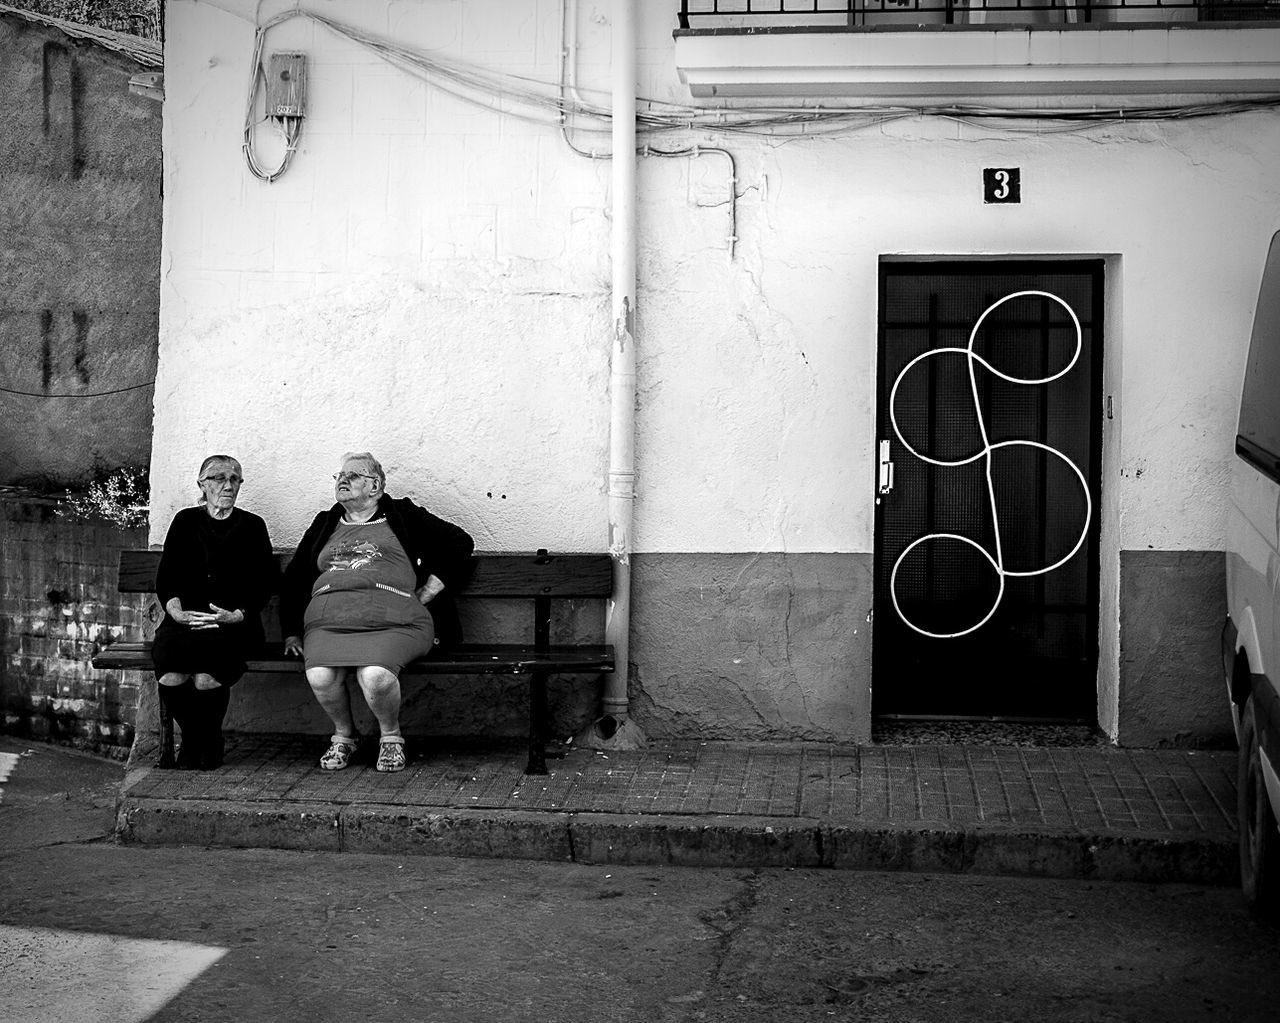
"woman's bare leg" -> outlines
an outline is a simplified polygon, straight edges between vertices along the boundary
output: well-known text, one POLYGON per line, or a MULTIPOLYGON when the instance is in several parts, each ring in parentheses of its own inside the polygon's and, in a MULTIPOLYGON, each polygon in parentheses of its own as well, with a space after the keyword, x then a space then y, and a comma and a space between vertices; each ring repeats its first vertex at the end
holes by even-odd
POLYGON ((357 681, 370 709, 377 720, 382 737, 401 737, 399 717, 401 702, 401 691, 398 675, 380 666, 364 666, 356 669, 357 681))
POLYGON ((346 683, 347 668, 314 667, 306 670, 307 680, 321 707, 329 717, 334 727, 334 735, 353 739, 356 733, 346 683))

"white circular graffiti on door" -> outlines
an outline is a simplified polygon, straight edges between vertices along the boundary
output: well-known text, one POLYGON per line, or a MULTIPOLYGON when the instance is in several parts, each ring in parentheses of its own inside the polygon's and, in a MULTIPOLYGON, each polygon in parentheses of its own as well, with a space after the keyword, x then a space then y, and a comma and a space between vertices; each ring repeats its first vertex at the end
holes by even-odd
POLYGON ((1082 350, 1083 334, 1078 317, 1067 302, 1052 293, 1035 290, 1024 290, 1007 295, 988 306, 972 327, 966 348, 946 347, 932 349, 913 358, 897 376, 890 394, 889 411, 894 432, 907 451, 924 462, 939 467, 957 467, 985 458, 985 480, 991 509, 995 551, 991 552, 972 538, 949 532, 930 533, 917 538, 904 548, 895 561, 890 578, 889 591, 896 612, 905 624, 919 634, 932 638, 950 639, 968 635, 985 625, 997 611, 1003 599, 1008 578, 1037 576, 1049 573, 1070 561, 1085 543, 1091 519, 1092 507, 1087 481, 1082 471, 1066 454, 1051 446, 1030 440, 990 441, 978 390, 977 371, 978 367, 1012 384, 1035 386, 1046 385, 1066 375, 1078 361, 1082 350), (997 450, 1016 447, 1039 449, 1062 461, 1079 480, 1084 497, 1085 513, 1080 535, 1068 553, 1050 565, 1035 569, 1016 571, 1005 568, 999 516, 992 473, 993 455, 997 450), (956 632, 933 632, 911 621, 900 605, 897 590, 897 576, 904 559, 917 547, 938 540, 956 541, 976 549, 993 568, 998 580, 998 588, 992 606, 975 624, 956 632), (960 354, 966 358, 971 392, 982 444, 976 453, 956 460, 940 460, 920 452, 908 442, 898 424, 895 403, 899 386, 913 367, 927 359, 946 354, 960 354), (1017 377, 1002 371, 974 351, 975 341, 984 322, 996 309, 1013 300, 1036 295, 1057 303, 1070 315, 1076 334, 1075 349, 1069 362, 1056 373, 1036 378, 1017 377))

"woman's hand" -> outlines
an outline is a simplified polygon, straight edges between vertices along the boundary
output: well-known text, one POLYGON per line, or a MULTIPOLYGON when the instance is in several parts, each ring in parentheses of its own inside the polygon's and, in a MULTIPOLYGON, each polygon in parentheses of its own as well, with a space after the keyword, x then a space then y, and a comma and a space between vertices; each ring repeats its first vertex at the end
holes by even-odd
POLYGON ((194 630, 203 630, 217 628, 219 624, 216 615, 208 612, 190 611, 184 610, 179 599, 175 597, 167 602, 165 608, 167 614, 177 623, 188 627, 194 630))
POLYGON ((243 611, 238 609, 234 610, 228 610, 221 608, 216 605, 210 604, 212 618, 215 624, 237 624, 241 623, 246 619, 243 611))
POLYGON ((287 656, 295 656, 299 657, 303 656, 303 647, 301 637, 295 636, 287 636, 284 641, 284 651, 287 656))
POLYGON ((428 577, 427 582, 420 588, 415 593, 419 601, 425 606, 437 595, 444 590, 445 584, 433 574, 428 577))

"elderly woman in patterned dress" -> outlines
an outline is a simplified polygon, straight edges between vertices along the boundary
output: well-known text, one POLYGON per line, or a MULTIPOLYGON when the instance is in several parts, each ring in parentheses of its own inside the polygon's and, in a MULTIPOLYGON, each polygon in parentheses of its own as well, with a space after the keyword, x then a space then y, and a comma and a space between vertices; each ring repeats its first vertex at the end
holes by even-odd
POLYGON ((393 499, 385 493, 386 477, 382 467, 369 451, 344 454, 339 472, 334 475, 336 504, 315 516, 286 571, 281 603, 281 616, 286 652, 304 658, 307 681, 335 729, 319 766, 332 771, 346 768, 358 745, 346 680, 351 671, 381 731, 376 769, 385 773, 404 770, 406 759, 399 718, 401 699, 399 674, 407 663, 461 638, 457 616, 449 595, 467 581, 474 541, 463 529, 438 517, 407 498, 393 499))

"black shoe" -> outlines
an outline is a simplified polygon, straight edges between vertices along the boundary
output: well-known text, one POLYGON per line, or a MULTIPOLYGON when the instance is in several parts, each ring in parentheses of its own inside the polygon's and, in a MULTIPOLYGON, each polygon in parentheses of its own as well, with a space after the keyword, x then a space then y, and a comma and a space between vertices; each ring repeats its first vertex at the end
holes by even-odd
POLYGON ((205 771, 218 769, 224 763, 224 741, 221 731, 206 733, 200 752, 198 768, 205 771))
POLYGON ((173 765, 180 770, 199 770, 202 762, 202 751, 200 745, 195 736, 184 735, 173 765))

